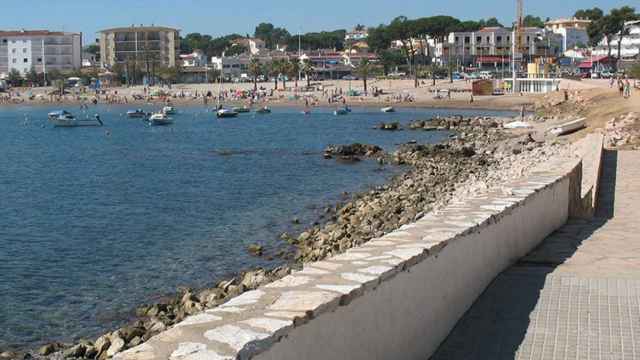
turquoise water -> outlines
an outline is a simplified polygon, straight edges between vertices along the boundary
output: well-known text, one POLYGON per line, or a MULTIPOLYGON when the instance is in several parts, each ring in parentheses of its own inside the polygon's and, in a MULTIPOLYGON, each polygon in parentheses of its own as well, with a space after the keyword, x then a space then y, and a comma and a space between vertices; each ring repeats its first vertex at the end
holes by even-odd
POLYGON ((438 114, 468 113, 463 111, 401 109, 396 114, 383 114, 377 109, 358 109, 344 118, 332 116, 331 109, 319 109, 309 116, 300 115, 299 109, 274 109, 274 114, 261 116, 245 114, 235 119, 216 120, 204 107, 180 108, 172 126, 152 127, 123 115, 127 107, 92 107, 89 112, 101 114, 105 128, 54 128, 46 122, 46 113, 55 109, 42 107, 0 107, 0 303, 0 348, 31 346, 50 340, 66 341, 95 335, 124 323, 136 306, 173 291, 179 286, 212 286, 219 278, 247 267, 276 265, 280 261, 251 257, 245 252, 248 244, 259 243, 274 249, 282 231, 299 231, 317 219, 323 208, 341 199, 341 193, 359 191, 383 182, 398 171, 365 161, 349 165, 322 159, 322 151, 328 144, 371 143, 392 150, 397 144, 413 140, 421 142, 439 142, 448 134, 409 131, 387 132, 371 129, 382 120, 405 122, 438 114), (297 228, 290 222, 295 216, 303 221, 297 228))

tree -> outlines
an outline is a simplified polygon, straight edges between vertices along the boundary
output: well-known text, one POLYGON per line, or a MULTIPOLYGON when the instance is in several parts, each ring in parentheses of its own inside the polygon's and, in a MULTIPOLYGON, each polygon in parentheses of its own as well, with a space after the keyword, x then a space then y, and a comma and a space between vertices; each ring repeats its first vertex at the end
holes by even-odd
POLYGON ((233 56, 242 54, 248 52, 248 50, 245 46, 237 44, 233 44, 225 51, 225 55, 228 56, 233 56))
POLYGON ((386 26, 382 24, 376 27, 369 28, 367 42, 370 50, 376 53, 380 53, 385 50, 389 49, 392 40, 386 26))
POLYGON ((357 72, 360 77, 361 77, 363 81, 365 97, 368 94, 367 81, 371 71, 371 66, 368 59, 367 58, 363 58, 360 62, 357 68, 357 72))
POLYGON ((401 66, 404 62, 404 57, 400 51, 394 50, 384 50, 378 53, 378 57, 383 66, 383 70, 385 75, 387 75, 393 67, 401 66))
POLYGON ((163 67, 159 69, 158 74, 161 80, 162 80, 166 83, 170 84, 174 83, 177 79, 179 74, 179 71, 177 67, 163 67))
POLYGON ((20 72, 16 69, 12 69, 9 73, 8 75, 7 82, 13 87, 18 87, 22 85, 23 79, 23 78, 20 72))
POLYGON ((274 80, 274 90, 278 90, 278 80, 282 66, 281 64, 282 60, 276 59, 274 59, 271 63, 269 67, 269 74, 274 80))
POLYGON ((416 38, 416 29, 415 22, 408 20, 405 16, 401 16, 394 19, 389 25, 387 29, 391 38, 400 41, 402 50, 409 66, 409 70, 414 76, 414 87, 418 88, 417 72, 415 66, 415 62, 417 51, 414 46, 414 38, 416 38))
POLYGON ((592 9, 582 9, 575 12, 574 17, 581 19, 591 20, 591 22, 587 28, 587 33, 589 37, 589 41, 590 45, 595 46, 601 41, 603 37, 602 30, 602 25, 599 21, 604 15, 603 11, 599 7, 595 7, 592 9))
POLYGON ((38 73, 36 72, 34 68, 33 68, 26 74, 25 78, 28 83, 32 86, 38 86, 40 83, 40 77, 38 73))
POLYGON ((252 78, 254 85, 254 92, 257 92, 257 80, 260 75, 262 75, 262 66, 260 62, 257 58, 252 58, 249 64, 248 68, 249 74, 252 78))
POLYGON ((525 27, 529 27, 544 28, 544 21, 539 17, 531 15, 527 15, 523 20, 524 25, 525 27))
POLYGON ((499 22, 497 18, 493 17, 487 19, 486 20, 482 19, 479 22, 481 28, 488 27, 503 27, 503 25, 499 22))
POLYGON ((255 29, 254 33, 254 37, 260 39, 264 41, 267 48, 272 49, 273 44, 272 41, 273 32, 275 28, 273 24, 269 23, 260 23, 255 29))
POLYGON ((86 46, 85 46, 83 50, 86 52, 91 54, 95 56, 96 60, 99 61, 100 59, 100 46, 97 44, 91 44, 86 46))
POLYGON ((302 64, 301 68, 301 72, 305 75, 307 83, 307 87, 310 87, 311 76, 313 75, 314 71, 313 65, 309 59, 305 59, 302 64))
POLYGON ((635 12, 635 8, 624 6, 618 9, 612 9, 609 14, 611 25, 611 30, 618 34, 617 58, 619 62, 621 59, 621 47, 624 37, 630 35, 630 27, 625 27, 625 22, 636 20, 640 17, 635 12))
POLYGON ((289 78, 294 78, 295 84, 295 88, 299 87, 298 86, 298 79, 300 71, 300 63, 298 59, 293 60, 295 61, 288 61, 286 66, 285 73, 289 78))
POLYGON ((632 66, 629 72, 630 77, 636 79, 640 79, 640 63, 636 63, 636 64, 632 66))

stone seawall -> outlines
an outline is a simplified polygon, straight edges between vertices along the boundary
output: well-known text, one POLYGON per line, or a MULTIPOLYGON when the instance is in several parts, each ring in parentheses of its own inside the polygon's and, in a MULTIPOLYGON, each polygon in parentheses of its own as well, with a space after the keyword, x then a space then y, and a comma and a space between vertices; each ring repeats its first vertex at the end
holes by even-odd
POLYGON ((144 344, 116 355, 116 359, 348 359, 427 359, 460 318, 498 273, 534 248, 544 238, 565 223, 581 192, 582 163, 576 158, 558 158, 542 170, 532 171, 527 178, 504 184, 501 189, 460 202, 454 202, 436 213, 429 213, 414 224, 406 225, 396 231, 323 261, 305 264, 304 269, 275 282, 245 293, 218 307, 188 318, 176 326, 154 337, 144 344))

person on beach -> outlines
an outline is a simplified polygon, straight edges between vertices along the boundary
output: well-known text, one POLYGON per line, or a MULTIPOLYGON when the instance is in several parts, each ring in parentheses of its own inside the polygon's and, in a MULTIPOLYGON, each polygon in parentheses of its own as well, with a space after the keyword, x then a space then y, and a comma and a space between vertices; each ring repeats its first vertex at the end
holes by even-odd
POLYGON ((624 94, 623 94, 625 99, 628 99, 630 96, 631 89, 631 85, 628 78, 626 78, 624 84, 624 94))
POLYGON ((624 96, 624 84, 621 78, 618 78, 618 86, 619 94, 620 96, 624 96))

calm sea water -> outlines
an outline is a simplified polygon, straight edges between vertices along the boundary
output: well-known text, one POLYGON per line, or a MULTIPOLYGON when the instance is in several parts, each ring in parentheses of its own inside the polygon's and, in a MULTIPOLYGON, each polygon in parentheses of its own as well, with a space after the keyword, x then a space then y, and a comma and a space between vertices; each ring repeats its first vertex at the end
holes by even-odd
POLYGON ((89 110, 102 115, 105 128, 54 128, 46 122, 46 113, 55 109, 42 107, 0 107, 0 348, 31 346, 54 339, 63 341, 92 336, 121 324, 136 306, 183 286, 208 286, 227 274, 249 267, 274 265, 278 262, 250 257, 245 250, 250 243, 274 245, 280 232, 291 230, 291 218, 298 217, 303 221, 298 230, 315 220, 323 207, 339 200, 343 191, 354 192, 382 182, 394 174, 393 168, 381 172, 378 165, 369 161, 346 165, 323 159, 321 153, 326 145, 359 142, 377 144, 389 150, 408 140, 431 142, 443 140, 447 133, 387 132, 371 129, 378 122, 395 120, 404 122, 437 114, 472 113, 463 111, 401 109, 396 114, 383 114, 377 109, 355 109, 350 116, 334 117, 330 109, 318 110, 309 116, 299 115, 299 109, 277 109, 269 116, 243 115, 236 119, 217 120, 203 107, 182 108, 170 127, 148 127, 141 121, 124 117, 127 107, 96 107, 89 110))

